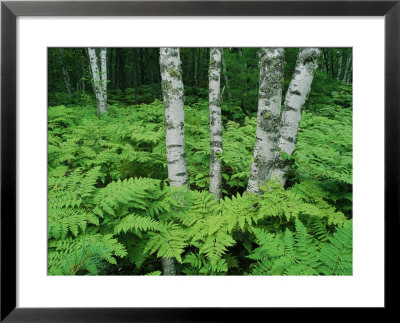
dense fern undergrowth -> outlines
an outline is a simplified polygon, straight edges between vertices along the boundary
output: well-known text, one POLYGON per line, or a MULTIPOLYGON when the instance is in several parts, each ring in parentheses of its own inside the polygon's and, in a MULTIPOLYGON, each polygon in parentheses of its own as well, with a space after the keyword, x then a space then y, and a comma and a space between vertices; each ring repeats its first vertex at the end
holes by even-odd
POLYGON ((266 183, 261 195, 245 194, 255 140, 256 115, 245 115, 240 107, 228 102, 222 105, 223 121, 223 198, 217 202, 209 192, 209 117, 208 102, 199 96, 187 96, 185 108, 185 139, 187 163, 191 188, 170 188, 168 183, 162 101, 132 105, 127 98, 132 91, 109 93, 108 114, 98 118, 94 99, 86 94, 70 104, 57 105, 61 98, 50 98, 48 112, 48 271, 49 275, 162 275, 160 257, 175 258, 177 274, 184 275, 352 275, 352 98, 351 87, 338 85, 319 87, 320 73, 316 79, 302 116, 296 151, 293 156, 293 167, 285 188, 273 180, 266 183))

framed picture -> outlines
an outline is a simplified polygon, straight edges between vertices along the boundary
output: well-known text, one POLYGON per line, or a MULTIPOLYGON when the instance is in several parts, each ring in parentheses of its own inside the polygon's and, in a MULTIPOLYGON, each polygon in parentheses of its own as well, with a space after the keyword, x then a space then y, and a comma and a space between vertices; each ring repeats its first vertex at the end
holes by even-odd
POLYGON ((273 308, 392 308, 395 304, 388 294, 398 280, 393 273, 394 238, 399 234, 399 130, 399 107, 400 3, 396 1, 39 1, 2 1, 1 14, 1 320, 6 322, 33 321, 75 322, 94 321, 235 321, 240 310, 250 315, 273 308), (196 210, 204 202, 204 213, 196 210))

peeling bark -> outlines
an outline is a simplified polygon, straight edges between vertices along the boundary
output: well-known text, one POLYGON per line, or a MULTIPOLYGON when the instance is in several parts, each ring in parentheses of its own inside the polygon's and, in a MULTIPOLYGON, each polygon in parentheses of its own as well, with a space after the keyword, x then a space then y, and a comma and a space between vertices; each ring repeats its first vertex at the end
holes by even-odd
POLYGON ((220 156, 222 153, 222 132, 221 109, 221 94, 220 90, 221 72, 222 49, 218 48, 212 48, 210 52, 209 77, 209 101, 210 123, 210 182, 209 189, 210 193, 214 194, 217 199, 221 198, 221 185, 222 181, 221 174, 221 161, 220 156))
POLYGON ((319 48, 302 48, 299 52, 294 73, 286 95, 281 119, 278 146, 278 151, 276 155, 272 178, 277 177, 283 186, 286 181, 286 176, 291 166, 291 162, 289 158, 295 149, 297 140, 299 125, 301 118, 302 109, 310 91, 312 82, 318 63, 320 52, 319 48))
POLYGON ((282 93, 282 86, 281 81, 283 76, 284 60, 284 48, 261 48, 259 56, 259 66, 260 70, 259 83, 258 108, 257 118, 256 139, 254 149, 253 157, 247 189, 248 193, 261 193, 259 186, 265 184, 266 180, 270 179, 275 157, 277 141, 279 132, 279 124, 282 93))

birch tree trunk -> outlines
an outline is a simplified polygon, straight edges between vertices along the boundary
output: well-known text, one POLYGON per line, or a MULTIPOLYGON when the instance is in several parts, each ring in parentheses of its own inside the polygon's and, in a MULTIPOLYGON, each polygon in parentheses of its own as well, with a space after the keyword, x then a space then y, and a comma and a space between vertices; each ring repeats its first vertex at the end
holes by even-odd
POLYGON ((352 60, 352 56, 350 60, 350 65, 348 74, 347 81, 348 85, 350 83, 352 83, 352 65, 353 67, 352 60))
POLYGON ((259 63, 260 72, 259 81, 258 108, 257 118, 256 139, 254 148, 253 159, 250 171, 250 175, 247 188, 247 192, 252 193, 261 193, 259 186, 265 184, 266 180, 270 179, 274 163, 278 136, 282 93, 282 86, 281 81, 283 76, 284 60, 284 48, 263 48, 260 50, 259 63))
POLYGON ((343 57, 343 53, 341 53, 339 52, 340 57, 338 71, 336 79, 338 81, 340 81, 340 78, 342 69, 343 57))
POLYGON ((343 80, 343 84, 346 83, 350 83, 352 71, 352 57, 350 52, 349 56, 348 61, 347 59, 345 74, 343 80))
POLYGON ((327 75, 329 71, 328 64, 328 60, 327 49, 322 49, 323 56, 324 66, 324 71, 327 75))
MULTIPOLYGON (((166 136, 166 148, 168 175, 169 181, 171 186, 183 186, 188 184, 188 175, 185 157, 184 130, 184 92, 181 68, 180 53, 178 48, 160 48, 160 66, 164 108, 164 121, 166 136)), ((163 275, 176 275, 175 263, 173 258, 162 258, 163 275)))
POLYGON ((72 92, 71 85, 70 81, 69 74, 65 65, 64 58, 63 48, 59 48, 60 60, 61 65, 63 73, 64 81, 65 82, 69 97, 72 97, 72 92))
POLYGON ((272 177, 277 177, 283 186, 286 181, 286 176, 291 166, 291 162, 289 158, 295 149, 297 140, 299 125, 301 118, 302 109, 310 91, 312 82, 318 63, 318 59, 321 51, 317 48, 302 48, 299 52, 294 73, 287 92, 285 99, 281 120, 278 144, 278 150, 275 161, 272 177))
POLYGON ((222 145, 222 132, 221 109, 221 94, 220 90, 221 72, 222 48, 211 48, 210 54, 209 75, 209 102, 210 124, 210 182, 209 189, 210 193, 214 194, 217 199, 221 199, 221 161, 220 156, 223 150, 222 145))
POLYGON ((96 96, 96 97, 98 104, 98 115, 100 115, 106 112, 107 108, 107 102, 105 101, 106 97, 103 92, 104 92, 103 83, 100 73, 101 72, 98 65, 98 61, 96 53, 96 50, 93 48, 88 48, 88 52, 89 56, 93 79, 93 85, 96 96))
POLYGON ((351 55, 349 54, 348 58, 347 58, 345 70, 342 83, 343 84, 347 83, 349 70, 350 70, 351 60, 351 55))
POLYGON ((107 51, 106 48, 102 48, 100 49, 101 67, 101 75, 102 85, 103 99, 105 103, 106 107, 107 105, 107 61, 106 56, 107 51))

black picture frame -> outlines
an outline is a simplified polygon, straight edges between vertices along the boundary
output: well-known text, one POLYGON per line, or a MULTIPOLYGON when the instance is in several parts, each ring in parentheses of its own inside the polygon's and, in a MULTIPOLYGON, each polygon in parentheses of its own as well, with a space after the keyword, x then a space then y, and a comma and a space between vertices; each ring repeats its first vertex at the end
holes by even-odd
POLYGON ((1 286, 1 322, 138 322, 147 321, 152 322, 223 321, 236 322, 244 313, 251 322, 259 315, 268 315, 273 309, 216 308, 212 309, 186 308, 46 308, 16 308, 17 293, 16 288, 16 151, 16 20, 17 16, 385 16, 385 218, 385 310, 394 309, 396 305, 395 296, 390 296, 393 289, 399 285, 398 274, 394 272, 398 250, 395 238, 399 237, 399 211, 400 151, 399 136, 400 114, 400 1, 319 1, 274 1, 261 0, 257 1, 83 1, 75 2, 39 1, 5 1, 1 3, 1 286))

